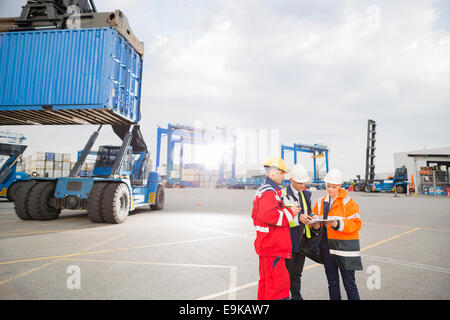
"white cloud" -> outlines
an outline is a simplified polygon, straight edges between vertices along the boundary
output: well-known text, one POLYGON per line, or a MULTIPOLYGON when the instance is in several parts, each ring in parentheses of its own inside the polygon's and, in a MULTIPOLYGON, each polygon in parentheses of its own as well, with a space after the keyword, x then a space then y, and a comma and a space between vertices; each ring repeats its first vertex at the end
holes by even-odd
POLYGON ((375 119, 378 124, 377 172, 393 171, 393 153, 449 144, 450 92, 450 32, 444 28, 436 28, 435 24, 443 15, 435 1, 352 1, 269 1, 231 1, 227 0, 205 1, 96 1, 97 8, 102 11, 120 8, 127 16, 134 32, 145 42, 144 87, 142 100, 144 132, 148 138, 148 143, 154 150, 157 124, 164 126, 169 122, 193 125, 195 119, 211 125, 250 128, 280 129, 280 140, 288 145, 296 141, 311 144, 324 141, 331 148, 330 164, 341 168, 348 177, 364 172, 365 141, 367 118, 375 119))
MULTIPOLYGON (((342 167, 348 176, 363 171, 365 148, 366 120, 373 117, 379 124, 379 147, 376 161, 380 171, 392 171, 392 152, 413 149, 425 145, 448 144, 449 129, 444 119, 448 120, 448 95, 450 62, 447 58, 450 52, 449 33, 442 30, 433 32, 433 22, 438 15, 430 2, 380 2, 375 5, 353 1, 341 3, 339 7, 320 15, 318 7, 303 5, 296 6, 295 2, 269 2, 269 7, 259 1, 233 2, 222 2, 209 28, 176 54, 168 64, 172 67, 159 71, 189 77, 190 86, 177 86, 177 80, 159 83, 158 87, 174 88, 176 98, 185 96, 184 105, 193 112, 208 104, 210 114, 221 113, 226 124, 252 127, 281 128, 282 141, 288 143, 301 140, 305 142, 327 141, 335 156, 329 160, 335 165, 342 167), (378 25, 370 19, 374 12, 378 14, 378 25), (221 21, 227 21, 227 28, 219 29, 221 21), (436 117, 429 116, 425 123, 424 116, 436 112, 436 117), (431 134, 431 130, 440 132, 437 137, 431 134)), ((175 37, 166 41, 167 46, 179 41, 175 37)), ((163 89, 149 96, 158 98, 163 89)), ((155 73, 151 77, 156 80, 162 73, 155 73)), ((198 117, 206 116, 201 112, 198 117)))

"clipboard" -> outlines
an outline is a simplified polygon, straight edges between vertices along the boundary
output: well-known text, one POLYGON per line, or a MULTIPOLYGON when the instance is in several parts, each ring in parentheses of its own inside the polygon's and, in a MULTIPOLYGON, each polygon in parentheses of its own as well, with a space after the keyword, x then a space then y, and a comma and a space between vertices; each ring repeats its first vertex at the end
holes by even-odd
POLYGON ((330 218, 332 219, 318 219, 320 218, 311 220, 309 224, 315 223, 318 222, 325 222, 338 221, 341 219, 330 218))

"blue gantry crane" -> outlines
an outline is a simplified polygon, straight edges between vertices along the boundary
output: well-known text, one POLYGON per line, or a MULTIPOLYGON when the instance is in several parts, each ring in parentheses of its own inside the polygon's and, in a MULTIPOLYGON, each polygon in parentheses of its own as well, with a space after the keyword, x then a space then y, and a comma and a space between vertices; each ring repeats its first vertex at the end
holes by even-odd
POLYGON ((317 158, 325 158, 326 173, 328 173, 329 169, 328 155, 329 149, 325 146, 317 144, 311 145, 303 144, 299 143, 295 143, 291 146, 282 144, 281 147, 281 158, 285 160, 285 153, 288 151, 293 151, 294 160, 294 164, 297 164, 298 160, 297 156, 297 152, 304 152, 312 154, 313 162, 313 179, 312 183, 319 184, 322 182, 319 178, 319 172, 317 162, 317 158))
POLYGON ((166 171, 164 177, 165 185, 169 187, 178 187, 190 186, 187 182, 183 181, 184 149, 184 144, 199 144, 201 145, 216 144, 222 154, 222 160, 219 167, 219 174, 218 185, 224 186, 231 183, 236 180, 236 168, 235 164, 236 154, 236 136, 232 131, 221 128, 212 129, 198 128, 182 125, 169 123, 167 128, 157 127, 156 170, 162 165, 161 159, 162 155, 161 145, 164 137, 167 137, 166 156, 166 171), (226 159, 225 155, 227 147, 231 147, 231 178, 226 179, 224 173, 225 171, 226 159), (179 144, 179 169, 177 177, 171 177, 174 170, 174 152, 176 144, 179 144), (223 145, 224 141, 232 141, 230 146, 223 145))

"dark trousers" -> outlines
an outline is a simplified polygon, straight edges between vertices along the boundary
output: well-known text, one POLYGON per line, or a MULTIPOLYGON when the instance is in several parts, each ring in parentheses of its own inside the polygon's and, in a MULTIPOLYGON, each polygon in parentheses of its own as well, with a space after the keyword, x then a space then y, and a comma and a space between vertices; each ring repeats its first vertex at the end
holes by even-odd
POLYGON ((338 267, 333 260, 329 252, 329 248, 321 248, 321 254, 324 261, 324 266, 326 275, 328 282, 330 300, 341 300, 340 286, 339 281, 339 273, 340 271, 346 293, 348 300, 360 300, 358 290, 355 279, 355 270, 344 270, 338 267))
POLYGON ((304 265, 305 261, 305 257, 302 253, 294 252, 292 254, 292 259, 287 259, 285 260, 290 279, 290 284, 291 300, 303 300, 301 293, 301 278, 304 265))

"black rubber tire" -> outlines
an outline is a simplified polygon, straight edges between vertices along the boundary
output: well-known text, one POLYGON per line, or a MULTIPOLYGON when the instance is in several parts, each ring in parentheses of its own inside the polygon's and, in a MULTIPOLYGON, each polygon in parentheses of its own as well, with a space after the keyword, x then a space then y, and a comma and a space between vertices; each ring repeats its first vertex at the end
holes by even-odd
POLYGON ((398 185, 394 188, 396 188, 396 192, 399 193, 406 193, 406 188, 402 185, 398 185))
POLYGON ((130 207, 130 193, 128 188, 126 184, 122 183, 111 183, 104 189, 103 198, 103 217, 104 221, 108 223, 119 224, 124 222, 128 216, 130 207))
POLYGON ((95 223, 104 223, 105 221, 103 217, 103 200, 104 192, 106 188, 109 184, 106 182, 96 182, 90 192, 87 204, 87 213, 90 220, 95 223))
POLYGON ((11 185, 10 186, 8 189, 7 194, 7 199, 12 202, 14 202, 16 198, 17 192, 20 188, 22 184, 26 182, 27 181, 17 181, 11 185))
POLYGON ((18 217, 23 220, 32 220, 32 217, 29 215, 28 210, 28 200, 32 187, 37 183, 35 180, 31 180, 21 184, 18 190, 16 190, 16 198, 14 202, 14 206, 15 212, 18 217))
POLYGON ((364 191, 368 193, 372 192, 372 187, 370 185, 366 185, 364 188, 364 191))
POLYGON ((163 209, 165 202, 165 193, 164 188, 162 185, 158 185, 157 191, 156 194, 155 204, 154 205, 150 205, 150 208, 153 210, 159 210, 163 209))
POLYGON ((48 181, 44 182, 40 182, 36 184, 32 187, 29 195, 27 207, 28 209, 28 213, 32 219, 37 220, 44 221, 57 219, 61 211, 48 205, 49 198, 54 195, 55 188, 56 186, 54 182, 48 181))

